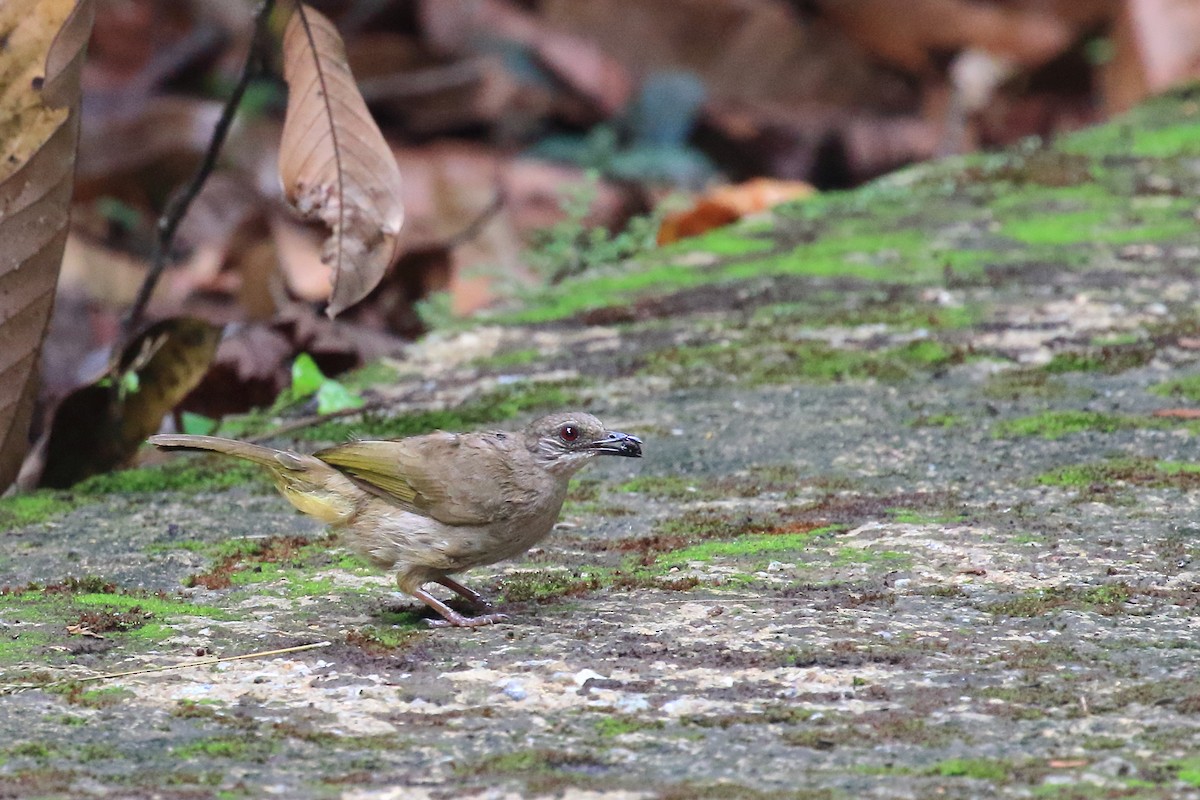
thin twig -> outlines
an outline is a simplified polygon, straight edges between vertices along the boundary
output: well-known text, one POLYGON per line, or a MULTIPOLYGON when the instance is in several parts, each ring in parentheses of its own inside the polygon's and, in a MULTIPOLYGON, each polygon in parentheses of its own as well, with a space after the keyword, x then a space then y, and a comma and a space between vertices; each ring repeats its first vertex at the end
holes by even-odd
POLYGON ((215 167, 217 159, 238 108, 250 81, 261 73, 266 62, 267 47, 269 42, 267 22, 276 0, 264 0, 256 15, 254 38, 243 69, 215 127, 203 160, 188 183, 172 196, 157 223, 155 244, 150 268, 129 311, 123 320, 120 347, 114 347, 113 352, 118 353, 122 351, 142 322, 146 306, 166 266, 179 224, 215 167))
POLYGON ((215 657, 195 662, 158 666, 120 672, 74 678, 69 678, 45 683, 13 684, 0 686, 0 696, 36 689, 44 689, 61 685, 100 681, 145 674, 156 673, 196 667, 213 665, 233 661, 287 654, 331 646, 331 642, 326 641, 285 648, 224 657, 215 657))
POLYGON ((249 443, 260 443, 274 439, 296 431, 336 419, 358 415, 378 410, 392 405, 395 401, 389 398, 373 401, 356 408, 348 408, 322 414, 308 416, 296 419, 280 425, 262 434, 246 439, 249 443))

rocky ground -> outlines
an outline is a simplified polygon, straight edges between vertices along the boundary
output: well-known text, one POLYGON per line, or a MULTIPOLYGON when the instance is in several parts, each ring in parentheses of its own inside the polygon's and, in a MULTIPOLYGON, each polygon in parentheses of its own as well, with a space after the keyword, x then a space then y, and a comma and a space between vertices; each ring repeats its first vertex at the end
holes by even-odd
POLYGON ((611 459, 580 474, 555 535, 521 561, 469 573, 468 582, 503 600, 512 622, 480 630, 427 630, 423 610, 296 513, 251 469, 191 455, 88 482, 71 493, 42 493, 0 501, 5 546, 0 555, 0 797, 327 798, 515 797, 652 798, 1200 797, 1200 463, 1194 459, 1200 397, 1199 230, 1200 106, 1183 94, 1054 145, 916 168, 853 193, 827 196, 616 269, 571 280, 486 323, 429 337, 405 361, 377 366, 353 378, 377 405, 366 415, 295 427, 301 407, 239 420, 225 431, 267 437, 304 450, 353 434, 400 435, 441 427, 517 426, 546 408, 583 407, 646 440, 644 460, 611 459), (95 680, 97 675, 176 664, 182 669, 95 680), (312 649, 211 663, 225 657, 306 645, 312 649))

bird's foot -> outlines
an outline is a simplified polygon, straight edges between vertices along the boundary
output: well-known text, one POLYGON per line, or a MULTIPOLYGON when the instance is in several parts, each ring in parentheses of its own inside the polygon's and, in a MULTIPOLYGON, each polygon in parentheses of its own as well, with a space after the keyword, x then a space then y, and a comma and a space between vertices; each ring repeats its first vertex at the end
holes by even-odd
POLYGON ((452 612, 443 619, 426 619, 427 626, 434 628, 455 627, 478 627, 500 623, 509 620, 509 615, 501 613, 492 613, 471 617, 465 616, 456 612, 452 612))
POLYGON ((450 589, 468 601, 475 610, 485 615, 490 615, 496 611, 496 607, 478 592, 447 576, 443 576, 435 579, 436 582, 450 589))

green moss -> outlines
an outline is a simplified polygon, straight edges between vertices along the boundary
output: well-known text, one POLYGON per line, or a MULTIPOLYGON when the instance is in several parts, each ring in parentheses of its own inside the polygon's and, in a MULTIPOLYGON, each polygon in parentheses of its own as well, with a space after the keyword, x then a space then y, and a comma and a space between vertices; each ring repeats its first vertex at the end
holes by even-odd
POLYGON ((42 522, 69 511, 77 505, 66 493, 52 490, 40 490, 29 494, 20 494, 5 498, 0 498, 0 528, 13 528, 42 522))
POLYGON ((690 562, 710 562, 721 559, 731 559, 761 561, 767 556, 769 561, 788 554, 797 555, 806 550, 817 537, 842 528, 838 526, 827 526, 802 533, 767 535, 753 535, 743 536, 731 541, 708 541, 660 555, 655 565, 656 569, 664 572, 676 567, 686 566, 690 562))
POLYGON ((1059 374, 1071 372, 1103 372, 1109 374, 1115 374, 1145 365, 1153 358, 1155 351, 1153 344, 1136 344, 1102 346, 1081 352, 1063 352, 1055 354, 1052 358, 1042 369, 1050 374, 1059 374))
POLYGON ((272 750, 275 744, 267 740, 250 740, 237 737, 213 737, 192 742, 173 748, 174 756, 181 759, 196 757, 221 758, 243 760, 260 759, 272 750))
POLYGON ((373 625, 352 629, 346 635, 346 641, 370 652, 386 653, 409 646, 417 639, 426 628, 419 613, 406 612, 401 614, 393 613, 389 615, 392 619, 401 620, 398 624, 373 625))
POLYGON ((56 747, 42 742, 30 741, 9 747, 5 753, 10 757, 26 757, 45 760, 60 754, 56 747))
POLYGON ((855 229, 854 220, 838 220, 827 233, 812 243, 801 245, 789 252, 774 254, 766 258, 741 261, 725 265, 715 272, 719 278, 727 281, 757 278, 767 275, 797 275, 819 277, 855 278, 913 284, 941 277, 942 263, 931 254, 928 235, 924 231, 911 230, 855 229))
POLYGON ((643 494, 653 497, 672 499, 700 499, 702 495, 700 482, 695 480, 683 477, 670 475, 640 475, 620 485, 617 491, 643 494))
POLYGON ((1172 765, 1176 770, 1176 779, 1193 786, 1200 787, 1200 758, 1192 758, 1176 762, 1172 765))
POLYGON ((949 428, 961 426, 966 422, 961 415, 950 413, 935 413, 920 416, 909 421, 909 425, 915 428, 929 427, 932 428, 949 428))
MULTIPOLYGON (((655 526, 652 543, 665 538, 668 542, 675 540, 688 542, 715 539, 732 539, 748 533, 760 534, 775 529, 779 521, 771 516, 754 517, 748 516, 732 516, 722 512, 709 509, 700 509, 681 513, 664 520, 655 526)), ((627 543, 628 549, 636 549, 636 539, 627 543)))
POLYGON ((589 274, 579 278, 565 280, 556 287, 544 290, 526 299, 526 308, 494 316, 493 321, 511 324, 531 324, 566 319, 597 308, 625 305, 640 295, 679 290, 711 281, 704 272, 687 265, 660 264, 630 268, 625 271, 600 274, 589 274))
POLYGON ((607 766, 588 754, 561 750, 537 749, 533 750, 521 750, 489 756, 472 763, 459 763, 454 771, 460 776, 483 777, 493 784, 499 778, 516 778, 524 783, 523 796, 561 796, 571 787, 595 790, 610 790, 613 786, 613 776, 608 774, 607 766), (603 771, 604 777, 598 777, 603 771))
POLYGON ((194 459, 177 459, 157 468, 138 468, 114 471, 90 477, 68 490, 42 490, 0 499, 0 527, 13 527, 41 522, 70 511, 95 496, 110 494, 151 494, 164 491, 178 491, 192 493, 222 490, 233 487, 246 487, 265 492, 269 486, 264 470, 250 463, 210 456, 198 462, 194 459))
POLYGON ((743 343, 721 344, 669 348, 651 355, 641 372, 646 374, 667 375, 684 385, 699 385, 737 381, 741 386, 809 381, 823 383, 870 378, 891 383, 907 380, 962 360, 961 354, 936 341, 922 340, 903 346, 874 351, 835 348, 822 342, 808 341, 786 341, 747 346, 743 343))
POLYGON ((940 762, 930 769, 930 774, 939 775, 945 777, 964 777, 995 782, 1005 781, 1011 774, 1011 767, 1007 762, 984 759, 971 759, 955 758, 940 762))
POLYGON ((1133 595, 1132 589, 1126 584, 1116 583, 1082 589, 1074 587, 1059 587, 1031 590, 1007 600, 987 605, 986 610, 996 615, 1014 617, 1037 617, 1052 611, 1063 609, 1091 610, 1106 615, 1112 615, 1120 612, 1125 604, 1133 595))
POLYGON ((1092 241, 1104 231, 1110 230, 1120 222, 1107 210, 1088 210, 1073 212, 1058 211, 1052 214, 1025 216, 1005 222, 1001 230, 1002 234, 1031 245, 1069 245, 1092 241))
POLYGON ((504 602, 513 602, 544 601, 569 596, 576 596, 601 588, 601 574, 607 575, 608 571, 596 568, 590 570, 586 576, 571 571, 557 570, 520 571, 505 574, 502 586, 504 602))
POLYGON ((91 689, 83 689, 83 684, 72 682, 45 687, 48 691, 65 696, 68 702, 74 705, 89 708, 108 708, 121 704, 134 697, 133 692, 120 687, 106 687, 91 689))
POLYGON ((1178 100, 1166 100, 1177 108, 1165 109, 1157 102, 1151 101, 1105 124, 1073 133, 1060 139, 1058 145, 1065 152, 1085 154, 1093 158, 1106 156, 1163 159, 1200 155, 1200 146, 1197 138, 1200 134, 1200 121, 1179 118, 1178 100))
POLYGON ((526 348, 506 351, 486 358, 481 358, 472 362, 473 366, 485 369, 499 370, 528 365, 535 362, 542 357, 540 351, 535 348, 526 348))
POLYGON ((73 599, 78 605, 127 610, 137 607, 161 620, 179 616, 196 616, 217 619, 230 619, 229 614, 215 607, 198 605, 154 595, 141 596, 136 594, 131 595, 94 593, 77 595, 73 599))
POLYGON ((819 292, 804 301, 770 305, 759 308, 751 315, 750 326, 777 330, 780 326, 801 325, 811 328, 838 326, 886 325, 891 328, 908 331, 917 329, 948 330, 967 328, 978 323, 984 314, 980 308, 972 306, 947 306, 928 302, 907 294, 898 298, 889 293, 863 298, 834 292, 819 292))
POLYGON ((530 411, 558 409, 575 405, 577 382, 557 383, 522 381, 496 390, 456 408, 439 411, 423 411, 392 417, 386 417, 367 412, 361 420, 353 422, 332 421, 295 432, 299 438, 320 441, 343 441, 353 437, 394 438, 427 433, 437 430, 460 431, 473 429, 486 424, 508 420, 530 411))
POLYGON ((1200 375, 1192 375, 1170 380, 1157 384, 1150 389, 1153 393, 1168 397, 1179 397, 1195 403, 1200 403, 1200 375))
POLYGON ((844 547, 838 549, 832 562, 834 566, 845 566, 857 564, 870 565, 883 565, 893 569, 910 565, 913 559, 911 554, 890 550, 878 550, 867 547, 844 547))
POLYGON ((1115 347, 1132 345, 1144 343, 1142 335, 1136 331, 1114 333, 1103 336, 1093 336, 1089 343, 1095 347, 1115 347))
POLYGON ((594 726, 597 733, 602 737, 608 738, 650 730, 660 730, 665 726, 661 720, 646 720, 629 716, 613 716, 603 718, 595 721, 594 726))
POLYGON ((1067 398, 1073 396, 1087 397, 1092 393, 1088 389, 1074 389, 1063 382, 1049 376, 1045 371, 1038 369, 1017 369, 1002 372, 990 377, 983 389, 983 395, 988 398, 1008 400, 1031 399, 1050 400, 1067 398))
POLYGON ((1200 464, 1184 462, 1157 461, 1153 459, 1137 457, 1121 457, 1103 461, 1066 466, 1037 476, 1036 481, 1043 485, 1081 488, 1122 483, 1155 487, 1169 487, 1188 488, 1200 486, 1200 464))
POLYGON ((661 252, 668 256, 683 252, 702 252, 728 256, 740 256, 772 249, 774 243, 769 239, 746 234, 753 233, 748 224, 718 227, 700 236, 691 238, 671 247, 663 248, 661 252))
POLYGON ((1079 432, 1090 431, 1109 433, 1121 430, 1145 427, 1171 427, 1169 420, 1128 416, 1081 410, 1049 411, 1048 412, 999 422, 993 427, 992 434, 995 438, 1014 438, 1035 436, 1047 439, 1056 439, 1079 432))
POLYGON ((63 714, 58 716, 56 721, 60 724, 69 727, 81 727, 86 726, 89 722, 88 718, 69 714, 63 714))
POLYGON ((891 510, 892 517, 897 523, 922 525, 951 524, 962 522, 966 519, 962 514, 929 514, 916 510, 900 508, 891 510))

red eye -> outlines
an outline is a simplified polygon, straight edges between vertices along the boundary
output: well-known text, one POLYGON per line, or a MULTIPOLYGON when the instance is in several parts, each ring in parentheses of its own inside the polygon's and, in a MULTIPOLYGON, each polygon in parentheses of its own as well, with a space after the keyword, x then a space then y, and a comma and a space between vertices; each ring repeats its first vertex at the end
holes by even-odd
POLYGON ((576 441, 579 436, 579 431, 577 427, 570 424, 561 426, 559 433, 560 438, 565 442, 570 443, 576 441))

